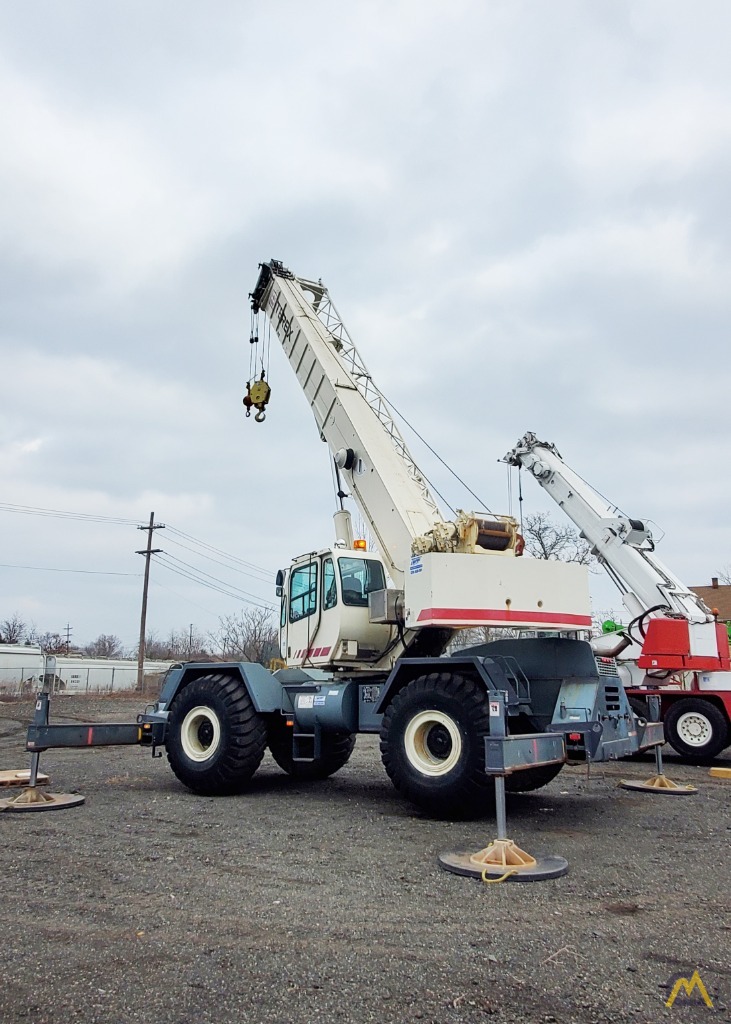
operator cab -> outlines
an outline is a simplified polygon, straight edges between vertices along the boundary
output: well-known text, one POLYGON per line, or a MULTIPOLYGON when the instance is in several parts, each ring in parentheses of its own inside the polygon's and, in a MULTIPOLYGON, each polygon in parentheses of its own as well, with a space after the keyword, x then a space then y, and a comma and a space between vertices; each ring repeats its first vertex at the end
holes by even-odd
POLYGON ((386 589, 386 576, 383 563, 377 554, 354 548, 336 547, 297 557, 289 569, 277 574, 277 592, 281 599, 280 622, 280 650, 288 666, 307 667, 371 665, 381 657, 395 635, 393 625, 371 622, 369 610, 369 595, 386 589))

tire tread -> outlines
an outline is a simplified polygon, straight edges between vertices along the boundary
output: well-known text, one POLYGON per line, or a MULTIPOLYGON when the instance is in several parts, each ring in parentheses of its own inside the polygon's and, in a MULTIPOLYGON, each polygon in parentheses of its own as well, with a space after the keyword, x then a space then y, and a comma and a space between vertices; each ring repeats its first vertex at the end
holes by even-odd
POLYGON ((266 726, 260 715, 256 712, 243 682, 227 674, 217 673, 195 679, 176 695, 171 706, 168 727, 167 752, 168 761, 177 778, 187 787, 202 795, 227 795, 240 792, 246 786, 261 762, 266 745, 266 726), (177 736, 173 733, 197 699, 204 707, 207 701, 218 701, 222 708, 213 708, 224 719, 221 724, 226 741, 224 750, 213 765, 204 770, 189 767, 177 736))

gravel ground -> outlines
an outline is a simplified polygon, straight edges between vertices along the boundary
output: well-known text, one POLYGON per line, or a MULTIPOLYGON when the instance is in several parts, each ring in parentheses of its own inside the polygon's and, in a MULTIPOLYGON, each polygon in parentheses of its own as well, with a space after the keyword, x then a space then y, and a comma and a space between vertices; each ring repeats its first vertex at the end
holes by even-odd
MULTIPOLYGON (((74 1022, 195 1024, 349 1022, 461 1024, 476 1022, 633 1022, 731 1020, 731 903, 729 857, 731 846, 731 784, 668 756, 668 774, 699 786, 696 797, 649 796, 617 789, 619 777, 646 778, 653 764, 635 761, 592 769, 568 768, 547 788, 509 802, 509 832, 528 851, 561 854, 571 863, 568 876, 541 884, 488 884, 444 873, 434 863, 439 850, 462 847, 478 850, 493 837, 494 821, 447 823, 430 819, 401 802, 381 767, 376 737, 360 737, 350 763, 329 781, 305 784, 292 781, 267 756, 246 796, 213 799, 193 796, 178 783, 165 763, 139 748, 49 751, 40 760, 56 791, 85 793, 85 806, 48 814, 0 815, 2 968, 1 1024, 74 1022), (714 1011, 680 996, 672 1009, 664 1007, 673 979, 697 969, 710 994, 714 1011)), ((139 700, 60 697, 52 702, 52 720, 126 721, 141 709, 139 700)), ((0 768, 25 767, 24 730, 33 708, 26 702, 0 705, 0 768)))

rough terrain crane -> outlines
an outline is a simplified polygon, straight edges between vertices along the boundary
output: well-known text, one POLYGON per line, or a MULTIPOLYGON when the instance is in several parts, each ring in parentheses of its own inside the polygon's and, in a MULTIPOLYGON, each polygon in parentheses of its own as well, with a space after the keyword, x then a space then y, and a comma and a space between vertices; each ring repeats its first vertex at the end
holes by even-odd
MULTIPOLYGON (((406 798, 437 814, 459 815, 483 808, 493 796, 493 775, 505 775, 507 790, 527 791, 549 783, 567 761, 614 759, 662 742, 662 726, 635 719, 617 675, 600 675, 589 643, 564 639, 501 641, 448 657, 443 652, 458 628, 493 625, 571 630, 590 627, 588 577, 585 567, 520 557, 523 543, 512 517, 459 512, 452 521, 443 518, 395 423, 388 403, 374 383, 322 283, 297 277, 275 260, 263 264, 251 298, 254 315, 266 314, 297 376, 337 470, 340 509, 335 513, 335 544, 301 556, 278 574, 281 652, 288 666, 275 674, 253 663, 189 664, 170 670, 157 703, 137 718, 137 736, 89 729, 82 733, 87 742, 140 742, 165 747, 172 770, 187 787, 202 794, 237 793, 246 787, 268 748, 282 769, 304 780, 327 777, 347 763, 358 732, 379 734, 382 759, 389 777, 406 798), (345 488, 356 503, 379 549, 368 552, 354 539, 345 488)), ((49 726, 42 706, 28 735, 28 750, 64 745, 64 726, 49 726)), ((263 377, 248 384, 244 405, 262 421, 270 391, 263 377)))
POLYGON ((731 743, 731 664, 727 629, 707 605, 659 560, 648 523, 622 515, 565 463, 555 445, 540 441, 534 433, 527 433, 505 457, 505 461, 530 473, 576 525, 619 590, 631 620, 627 629, 592 640, 597 654, 611 654, 619 659, 620 673, 637 712, 645 714, 648 695, 659 695, 666 736, 676 751, 687 757, 711 759, 731 743))

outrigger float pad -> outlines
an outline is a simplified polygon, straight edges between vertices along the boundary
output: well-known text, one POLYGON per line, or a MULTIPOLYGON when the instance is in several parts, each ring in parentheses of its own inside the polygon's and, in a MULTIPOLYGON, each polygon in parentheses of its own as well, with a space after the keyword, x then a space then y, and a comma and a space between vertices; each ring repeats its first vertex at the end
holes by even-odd
POLYGON ((709 775, 716 778, 720 778, 724 779, 731 780, 731 768, 721 767, 711 767, 709 770, 709 775))
POLYGON ((437 859, 439 865, 445 870, 458 875, 479 878, 486 882, 507 881, 520 881, 525 882, 545 880, 560 877, 568 872, 568 863, 564 858, 550 855, 546 856, 534 857, 522 850, 511 839, 496 839, 485 848, 477 853, 466 851, 447 851, 440 854, 437 859))
POLYGON ((13 813, 57 810, 80 805, 84 803, 85 797, 78 794, 58 794, 50 793, 39 790, 35 787, 27 787, 13 797, 0 800, 0 812, 13 813))
POLYGON ((623 789, 635 791, 673 795, 693 795, 698 792, 695 786, 689 785, 679 785, 663 774, 656 774, 646 781, 630 780, 622 780, 619 785, 623 789))
MULTIPOLYGON (((4 770, 0 771, 0 787, 27 786, 30 780, 30 768, 23 770, 4 770)), ((47 785, 49 781, 49 776, 39 772, 37 775, 36 785, 47 785)))

